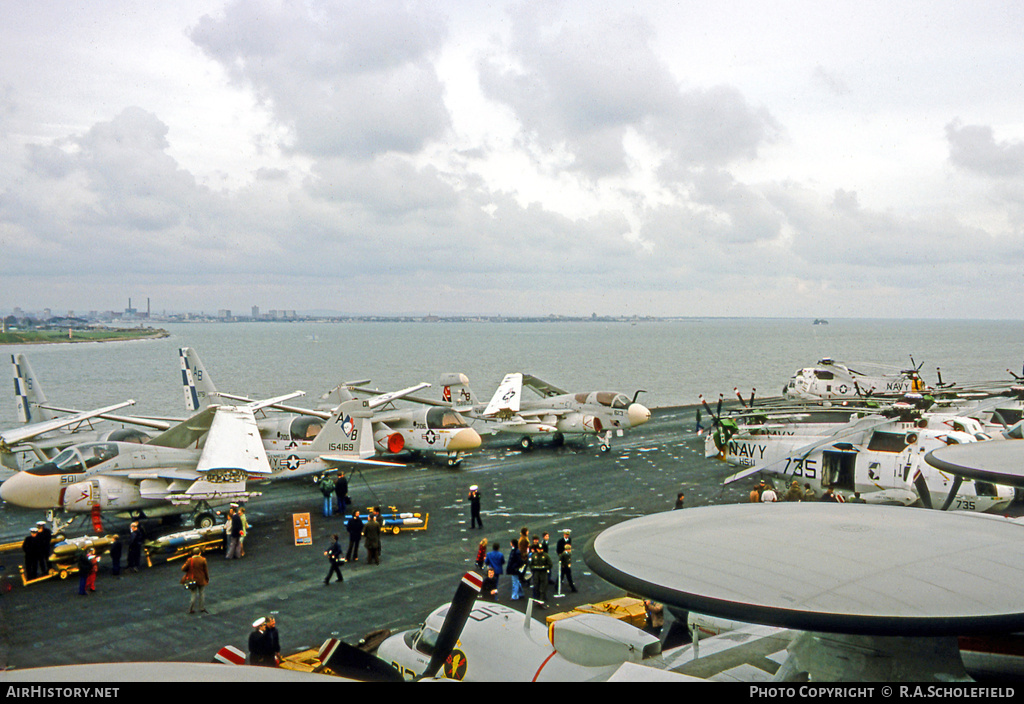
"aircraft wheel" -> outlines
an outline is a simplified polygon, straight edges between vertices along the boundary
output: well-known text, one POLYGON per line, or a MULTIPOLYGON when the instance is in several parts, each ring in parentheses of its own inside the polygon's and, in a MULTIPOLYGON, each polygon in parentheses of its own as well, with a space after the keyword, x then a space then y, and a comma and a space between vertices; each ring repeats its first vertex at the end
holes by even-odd
POLYGON ((553 433, 552 439, 554 446, 559 447, 564 444, 564 434, 560 432, 553 433))
POLYGON ((461 458, 450 457, 446 460, 449 467, 455 467, 461 465, 461 458))
POLYGON ((209 528, 215 525, 215 517, 210 513, 202 513, 197 516, 194 522, 196 528, 209 528))
POLYGON ((522 450, 527 451, 531 449, 533 444, 531 439, 527 436, 523 436, 520 441, 520 446, 522 450))
POLYGON ((601 443, 600 448, 603 453, 604 452, 609 452, 610 450, 610 445, 601 443))

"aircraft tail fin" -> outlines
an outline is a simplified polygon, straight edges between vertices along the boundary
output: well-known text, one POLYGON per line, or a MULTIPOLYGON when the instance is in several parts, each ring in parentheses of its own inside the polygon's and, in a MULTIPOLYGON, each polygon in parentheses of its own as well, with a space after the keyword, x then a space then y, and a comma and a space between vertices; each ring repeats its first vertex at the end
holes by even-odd
POLYGON ((179 354, 186 408, 193 412, 203 410, 209 406, 211 397, 216 396, 217 390, 198 355, 194 349, 187 347, 179 348, 179 354))
POLYGON ((343 382, 321 395, 317 405, 317 409, 322 410, 335 408, 341 403, 352 400, 356 398, 351 392, 351 388, 352 382, 343 382))
POLYGON ((22 423, 31 423, 53 419, 55 416, 45 409, 47 400, 41 386, 24 354, 11 355, 12 368, 14 379, 15 401, 18 420, 22 423))
POLYGON ((461 407, 476 405, 477 400, 471 388, 468 377, 461 373, 446 373, 441 375, 439 383, 442 389, 442 401, 451 405, 457 410, 461 407))
POLYGON ((522 373, 510 373, 505 376, 489 402, 484 412, 484 416, 490 416, 509 411, 516 413, 520 410, 520 405, 522 393, 523 377, 522 373))
POLYGON ((312 449, 318 452, 341 453, 342 455, 356 457, 363 459, 375 456, 372 423, 373 412, 366 399, 352 399, 339 404, 312 443, 312 449))

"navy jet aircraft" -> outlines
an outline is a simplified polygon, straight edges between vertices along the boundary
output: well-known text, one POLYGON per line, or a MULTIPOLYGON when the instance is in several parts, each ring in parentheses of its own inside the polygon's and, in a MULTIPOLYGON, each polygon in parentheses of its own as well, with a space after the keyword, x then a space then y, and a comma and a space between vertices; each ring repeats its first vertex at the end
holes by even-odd
POLYGON ((520 436, 519 445, 525 450, 531 449, 535 437, 549 437, 557 444, 562 443, 565 434, 596 435, 600 441, 600 450, 609 452, 613 434, 622 435, 625 430, 646 423, 650 418, 650 410, 636 401, 637 392, 632 400, 623 393, 604 391, 571 393, 535 377, 517 372, 506 374, 487 405, 476 402, 467 377, 460 373, 442 375, 442 400, 492 433, 510 433, 520 436), (523 387, 534 393, 535 398, 524 398, 523 387))
POLYGON ((235 501, 242 501, 259 494, 246 490, 247 479, 271 480, 316 474, 352 463, 388 466, 395 464, 368 459, 374 455, 370 422, 372 412, 363 401, 353 401, 339 406, 307 449, 266 450, 260 437, 254 414, 263 407, 288 400, 302 392, 240 406, 212 406, 144 443, 94 442, 69 447, 50 461, 20 472, 0 484, 0 498, 19 506, 77 513, 114 510, 118 515, 151 517, 191 513, 198 528, 213 524, 212 507, 235 501))
MULTIPOLYGON (((383 393, 361 387, 366 381, 341 383, 323 395, 319 409, 313 410, 279 404, 273 404, 282 414, 261 416, 258 420, 261 434, 268 451, 304 447, 312 441, 338 405, 357 399, 352 391, 373 394, 367 400, 367 407, 372 410, 372 441, 379 455, 393 456, 405 453, 436 453, 446 455, 448 466, 458 466, 465 452, 478 448, 481 443, 480 435, 466 424, 465 419, 452 409, 432 408, 396 408, 393 403, 430 385, 423 383, 398 391, 383 393)), ((186 404, 190 410, 197 410, 216 398, 247 402, 251 399, 218 391, 195 350, 186 346, 179 351, 186 404)))
POLYGON ((95 441, 143 442, 151 437, 140 427, 165 432, 173 423, 163 419, 119 415, 113 412, 135 403, 131 401, 91 411, 86 411, 56 406, 48 402, 41 384, 24 354, 11 355, 16 411, 22 427, 3 432, 0 436, 0 463, 8 469, 16 471, 22 468, 17 455, 32 452, 40 462, 50 459, 61 450, 73 444, 95 441), (120 427, 97 426, 94 422, 102 420, 120 423, 120 427))

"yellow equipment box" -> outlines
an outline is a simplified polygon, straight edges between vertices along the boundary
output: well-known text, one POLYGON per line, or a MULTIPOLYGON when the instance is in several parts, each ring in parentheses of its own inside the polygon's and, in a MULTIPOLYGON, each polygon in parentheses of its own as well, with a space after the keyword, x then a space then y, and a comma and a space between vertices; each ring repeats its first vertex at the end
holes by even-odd
POLYGON ((550 615, 546 617, 546 622, 549 627, 556 621, 582 613, 602 613, 624 621, 638 628, 644 628, 646 616, 643 600, 631 597, 622 597, 620 598, 592 604, 581 605, 570 611, 550 615))

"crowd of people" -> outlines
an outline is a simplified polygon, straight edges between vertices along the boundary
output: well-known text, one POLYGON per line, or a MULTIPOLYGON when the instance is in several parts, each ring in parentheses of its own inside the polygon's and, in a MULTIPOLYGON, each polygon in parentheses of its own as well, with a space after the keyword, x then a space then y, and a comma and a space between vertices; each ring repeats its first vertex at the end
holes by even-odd
POLYGON ((476 560, 477 569, 484 573, 484 578, 481 596, 489 600, 498 600, 502 590, 500 585, 508 581, 508 600, 517 601, 527 595, 528 589, 540 608, 547 608, 548 595, 553 589, 560 592, 563 583, 567 584, 571 592, 577 592, 572 572, 572 549, 571 530, 566 528, 556 544, 554 558, 550 553, 550 536, 548 532, 531 536, 529 527, 523 527, 518 537, 509 539, 507 558, 499 542, 489 543, 487 538, 483 538, 478 545, 476 560), (509 580, 501 580, 506 575, 509 580))
POLYGON ((798 480, 793 480, 785 493, 780 496, 772 483, 760 479, 751 490, 749 497, 750 503, 768 503, 780 501, 795 502, 819 501, 841 503, 866 503, 859 492, 855 492, 848 500, 842 494, 835 492, 832 487, 827 487, 820 497, 816 493, 809 483, 804 483, 802 487, 798 480))
MULTIPOLYGON (((22 541, 24 580, 28 582, 46 578, 62 570, 61 564, 55 565, 51 564, 55 544, 62 539, 59 535, 55 540, 52 529, 43 521, 39 521, 30 530, 29 535, 22 541)), ((128 535, 124 539, 118 534, 113 534, 105 538, 102 545, 111 564, 111 574, 118 577, 122 572, 121 562, 125 541, 128 548, 126 572, 137 572, 141 564, 144 536, 139 522, 135 521, 131 523, 128 535)), ((80 577, 79 595, 85 596, 96 591, 96 578, 99 569, 100 551, 93 546, 87 546, 78 553, 74 566, 80 577)), ((66 563, 62 569, 68 569, 66 563)))
MULTIPOLYGON (((573 573, 572 530, 564 529, 552 549, 549 532, 532 533, 525 525, 518 533, 499 540, 479 539, 475 565, 484 575, 481 597, 488 600, 508 600, 513 602, 532 597, 539 608, 546 609, 551 595, 561 595, 563 587, 573 593, 578 592, 573 573)), ((324 474, 314 480, 323 498, 323 516, 329 518, 340 515, 344 531, 332 532, 330 544, 323 553, 329 563, 324 585, 344 582, 343 566, 361 561, 360 547, 365 549, 364 564, 381 565, 381 538, 383 523, 380 507, 368 508, 365 517, 359 509, 346 516, 346 509, 352 502, 344 472, 324 474), (341 535, 348 535, 347 549, 342 545, 341 535)), ((210 562, 198 547, 191 550, 181 566, 180 581, 189 595, 188 614, 207 613, 206 592, 211 580, 210 562)), ((127 550, 126 572, 137 572, 141 566, 145 536, 141 523, 133 521, 126 536, 112 535, 103 559, 109 562, 112 575, 121 574, 122 548, 127 550)), ((280 644, 274 616, 264 616, 255 621, 248 641, 250 664, 275 666, 280 660, 280 644)), ((30 580, 50 574, 51 532, 41 520, 31 531, 24 543, 26 577, 30 580)), ((224 560, 237 560, 245 557, 245 540, 250 528, 243 505, 231 504, 224 517, 224 560)), ((91 547, 80 553, 78 565, 80 581, 78 594, 85 595, 95 592, 101 551, 91 547)), ((483 530, 481 489, 474 484, 466 497, 470 513, 470 530, 483 530)), ((679 492, 675 508, 682 508, 684 496, 679 492)))

